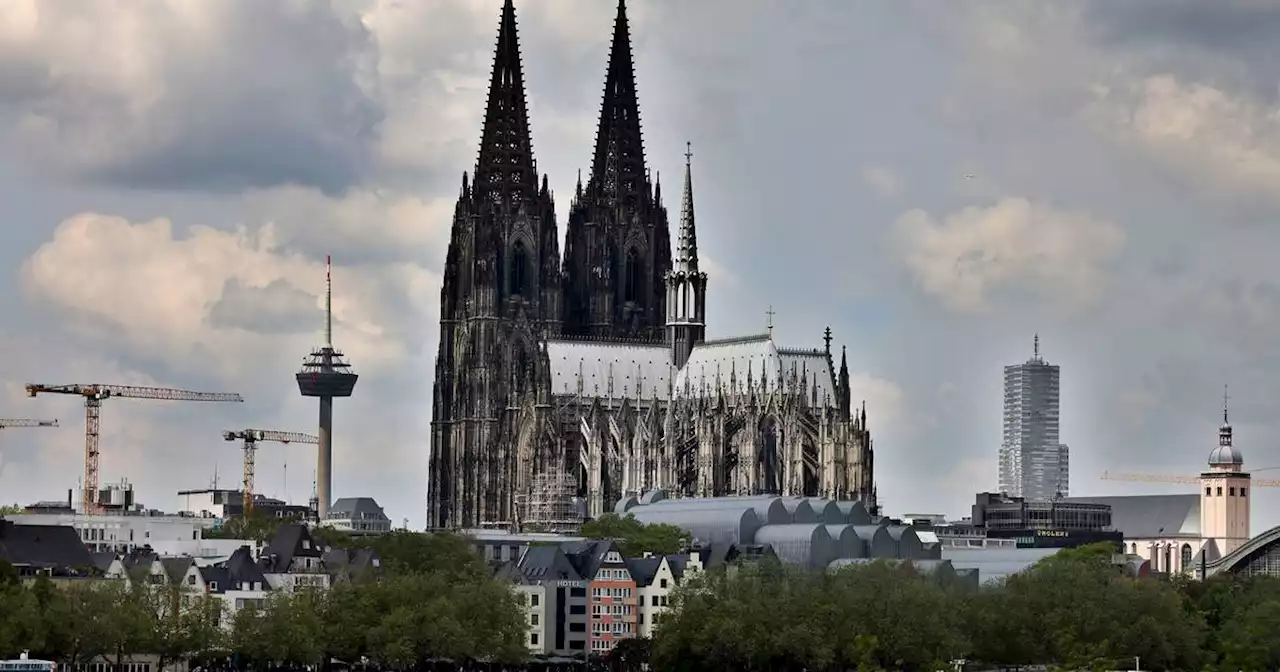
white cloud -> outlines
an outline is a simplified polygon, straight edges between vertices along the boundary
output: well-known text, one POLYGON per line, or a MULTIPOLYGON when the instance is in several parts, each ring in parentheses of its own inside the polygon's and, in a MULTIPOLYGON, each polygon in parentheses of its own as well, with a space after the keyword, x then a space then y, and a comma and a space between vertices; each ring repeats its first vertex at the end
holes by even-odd
MULTIPOLYGON (((157 360, 179 370, 212 370, 233 378, 251 372, 264 359, 290 352, 300 353, 315 341, 322 324, 323 263, 281 249, 269 225, 255 235, 242 228, 230 233, 198 224, 176 232, 172 223, 164 218, 135 224, 122 218, 94 213, 83 213, 63 221, 54 234, 23 266, 22 277, 27 296, 45 307, 67 311, 69 323, 83 338, 157 360), (254 330, 209 320, 230 286, 262 290, 281 281, 312 296, 314 321, 295 325, 291 336, 268 338, 254 330)), ((439 275, 413 264, 390 263, 377 266, 335 270, 334 312, 340 341, 350 350, 360 352, 363 369, 394 369, 423 345, 413 316, 433 313, 439 275)))
POLYGON ((331 253, 338 263, 397 262, 401 261, 420 262, 436 269, 442 265, 447 249, 456 197, 445 197, 428 200, 387 190, 354 189, 339 198, 330 198, 314 188, 284 187, 250 192, 245 195, 246 219, 252 229, 270 237, 279 248, 304 252, 317 259, 331 253))
POLYGON ((896 172, 889 168, 881 166, 869 166, 862 169, 860 176, 863 183, 879 196, 887 198, 895 197, 901 194, 903 189, 903 180, 896 172))
POLYGON ((862 403, 866 402, 869 424, 878 431, 886 427, 902 429, 899 425, 904 407, 904 394, 902 389, 894 382, 866 374, 850 374, 850 398, 854 406, 860 407, 862 403))
POLYGON ((1280 186, 1280 107, 1268 106, 1248 97, 1233 95, 1222 89, 1203 83, 1183 80, 1171 74, 1160 74, 1134 80, 1123 80, 1113 85, 1100 84, 1094 87, 1095 100, 1086 110, 1087 117, 1101 131, 1119 141, 1133 144, 1179 170, 1200 188, 1250 191, 1274 196, 1280 186))
POLYGON ((1121 250, 1126 236, 1117 226, 1081 213, 1061 211, 1017 198, 1005 198, 990 207, 969 207, 938 220, 919 208, 902 214, 893 226, 903 260, 923 290, 957 311, 967 312, 985 310, 993 294, 1000 292, 1025 292, 1040 297, 1059 299, 1074 306, 1084 305, 1095 299, 1105 284, 1108 267, 1121 250))

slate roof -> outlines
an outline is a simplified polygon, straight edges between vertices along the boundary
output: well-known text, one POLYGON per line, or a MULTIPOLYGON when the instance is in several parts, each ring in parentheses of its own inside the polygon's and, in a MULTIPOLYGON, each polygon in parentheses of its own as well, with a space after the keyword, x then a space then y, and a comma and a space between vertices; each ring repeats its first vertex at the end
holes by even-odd
POLYGON ((230 574, 227 568, 221 565, 211 565, 197 568, 209 592, 217 594, 223 594, 230 587, 231 581, 230 574))
POLYGON ((589 540, 576 542, 568 542, 561 544, 561 548, 581 577, 588 580, 593 580, 601 566, 607 553, 618 550, 615 542, 611 540, 589 540))
POLYGON ((111 565, 117 557, 117 553, 110 551, 102 551, 100 552, 94 552, 90 553, 94 566, 98 569, 104 572, 110 569, 111 565))
POLYGON ((525 577, 531 581, 560 580, 580 581, 584 578, 578 571, 560 546, 552 545, 534 545, 529 547, 518 561, 519 567, 525 577))
POLYGON ((778 385, 780 376, 785 382, 793 376, 805 378, 810 396, 816 394, 818 404, 833 404, 835 399, 835 384, 832 370, 825 351, 817 349, 778 348, 769 334, 762 334, 727 339, 706 341, 694 347, 686 364, 677 374, 675 380, 675 395, 684 397, 687 386, 690 396, 699 397, 718 388, 726 393, 747 391, 748 372, 753 385, 773 389, 778 385))
POLYGON ((506 561, 492 565, 493 575, 493 579, 501 581, 505 581, 518 584, 527 583, 527 578, 521 570, 518 564, 514 561, 506 561))
POLYGON ((267 583, 263 570, 254 559, 249 546, 240 546, 228 559, 223 565, 228 574, 228 582, 232 584, 237 588, 239 583, 246 583, 251 585, 255 582, 261 583, 265 587, 267 583))
POLYGON ((1069 497, 1066 501, 1073 502, 1110 505, 1112 513, 1112 526, 1123 534, 1126 539, 1185 537, 1200 537, 1200 494, 1167 494, 1099 497, 1069 497))
POLYGON ((324 552, 322 556, 322 562, 326 571, 335 578, 342 577, 348 580, 355 579, 370 571, 376 571, 380 565, 380 559, 376 551, 366 548, 333 548, 324 552))
POLYGON ((271 573, 287 573, 295 558, 312 558, 321 559, 324 551, 315 543, 306 526, 301 524, 285 524, 279 526, 274 536, 263 551, 261 557, 264 571, 271 573))
POLYGON ((638 588, 650 586, 653 582, 657 572, 660 567, 663 560, 663 556, 652 556, 625 560, 629 571, 638 588))
POLYGON ((166 576, 171 584, 179 584, 186 575, 191 566, 194 564, 194 559, 188 556, 182 557, 164 557, 159 559, 166 576))
POLYGON ((75 529, 69 526, 45 525, 18 525, 0 518, 0 558, 17 567, 91 569, 96 566, 92 557, 75 529))
POLYGON ((649 398, 668 399, 672 375, 669 346, 664 345, 550 340, 545 343, 551 377, 551 393, 555 395, 568 395, 577 394, 580 381, 583 395, 590 397, 649 398))
POLYGON ((330 508, 328 514, 328 518, 340 518, 389 520, 381 506, 372 497, 351 497, 337 499, 330 508))

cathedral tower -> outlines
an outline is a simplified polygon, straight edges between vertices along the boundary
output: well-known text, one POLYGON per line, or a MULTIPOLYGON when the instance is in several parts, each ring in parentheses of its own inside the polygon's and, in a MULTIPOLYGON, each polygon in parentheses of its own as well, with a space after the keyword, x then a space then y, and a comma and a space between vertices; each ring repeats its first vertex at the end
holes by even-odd
POLYGON ((667 293, 666 300, 666 323, 673 364, 677 369, 682 368, 689 358, 692 348, 704 340, 706 324, 705 297, 707 274, 699 270, 691 175, 691 149, 686 151, 686 164, 682 196, 680 224, 674 268, 665 275, 667 293))
POLYGON ((665 336, 667 289, 663 280, 672 267, 667 213, 646 168, 625 0, 619 0, 590 176, 584 189, 580 182, 569 216, 564 257, 564 333, 575 336, 592 336, 608 339, 641 339, 658 342, 665 336))
POLYGON ((446 526, 506 516, 509 503, 494 495, 511 475, 511 459, 498 451, 500 412, 532 392, 539 339, 559 333, 561 281, 558 239, 553 200, 544 175, 540 182, 533 154, 513 0, 506 0, 502 10, 478 157, 473 179, 464 173, 452 227, 441 292, 441 327, 434 392, 428 515, 428 526, 446 526))
POLYGON ((1201 501, 1201 536, 1207 539, 1213 539, 1221 555, 1226 555, 1250 539, 1250 493, 1251 475, 1243 469, 1243 455, 1233 444, 1233 431, 1228 418, 1227 397, 1224 391, 1223 419, 1219 432, 1219 444, 1209 455, 1208 470, 1200 475, 1201 501))

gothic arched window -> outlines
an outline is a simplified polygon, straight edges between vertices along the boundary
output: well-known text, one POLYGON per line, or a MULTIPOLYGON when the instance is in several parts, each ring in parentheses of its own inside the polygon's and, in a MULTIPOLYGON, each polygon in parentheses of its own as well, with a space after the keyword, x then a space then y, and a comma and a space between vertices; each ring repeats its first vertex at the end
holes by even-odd
POLYGON ((529 287, 529 263, 528 254, 523 241, 517 240, 513 246, 510 265, 510 295, 525 295, 529 287))
POLYGON ((1188 544, 1184 543, 1181 549, 1181 569, 1185 571, 1189 570, 1193 563, 1193 554, 1191 546, 1188 544))
POLYGON ((643 286, 643 264, 638 251, 634 248, 630 248, 627 252, 626 261, 626 273, 624 289, 624 301, 639 303, 643 286))

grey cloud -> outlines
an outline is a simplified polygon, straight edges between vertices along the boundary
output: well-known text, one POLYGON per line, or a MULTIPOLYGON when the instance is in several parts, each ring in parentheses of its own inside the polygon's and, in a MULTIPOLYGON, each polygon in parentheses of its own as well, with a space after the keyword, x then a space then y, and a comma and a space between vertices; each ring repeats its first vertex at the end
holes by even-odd
POLYGON ((23 151, 50 169, 83 181, 110 187, 234 191, 246 187, 305 183, 334 193, 361 179, 369 167, 383 109, 376 92, 364 89, 377 47, 354 15, 338 15, 331 3, 323 0, 283 3, 229 0, 175 9, 162 4, 119 8, 76 3, 40 3, 40 17, 25 41, 0 45, 0 60, 12 63, 0 77, 0 120, 22 125, 13 132, 23 151), (94 21, 99 29, 94 44, 76 27, 94 21))
POLYGON ((316 297, 301 290, 284 280, 278 279, 261 288, 249 287, 234 278, 225 283, 221 298, 209 308, 208 319, 212 327, 240 329, 261 334, 291 334, 312 332, 319 321, 316 305, 316 297))

